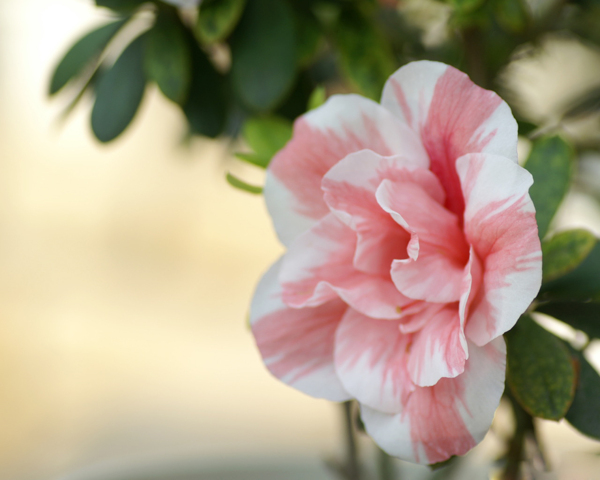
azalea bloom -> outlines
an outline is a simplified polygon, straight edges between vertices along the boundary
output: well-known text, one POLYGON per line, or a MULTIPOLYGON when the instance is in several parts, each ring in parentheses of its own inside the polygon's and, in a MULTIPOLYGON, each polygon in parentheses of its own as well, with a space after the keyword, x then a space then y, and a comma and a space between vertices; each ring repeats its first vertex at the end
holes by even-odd
POLYGON ((423 61, 403 66, 387 81, 380 104, 356 95, 337 95, 296 121, 292 140, 274 158, 268 170, 264 194, 277 234, 288 252, 270 268, 259 283, 251 307, 251 326, 264 362, 273 375, 306 394, 335 401, 357 399, 367 432, 387 453, 412 462, 432 464, 466 453, 486 435, 504 389, 506 350, 502 334, 511 328, 537 295, 541 282, 541 252, 533 204, 528 193, 533 177, 517 163, 517 125, 506 103, 498 96, 473 84, 465 74, 445 64, 423 61))

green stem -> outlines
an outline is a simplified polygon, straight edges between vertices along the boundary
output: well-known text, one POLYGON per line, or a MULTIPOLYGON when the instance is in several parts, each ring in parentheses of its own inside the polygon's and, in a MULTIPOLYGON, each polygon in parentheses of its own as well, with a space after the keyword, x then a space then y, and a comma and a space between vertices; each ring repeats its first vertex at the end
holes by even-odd
POLYGON ((483 39, 481 30, 476 27, 469 27, 462 31, 462 35, 468 74, 473 82, 484 88, 489 88, 489 80, 484 62, 483 39))
POLYGON ((379 480, 393 480, 397 478, 395 475, 395 471, 393 463, 393 458, 384 451, 378 447, 378 474, 379 480))
POLYGON ((531 434, 535 439, 535 431, 532 416, 525 411, 511 395, 505 395, 510 401, 513 410, 515 421, 515 430, 512 438, 509 443, 509 448, 507 454, 507 462, 501 477, 502 480, 520 480, 522 476, 521 473, 521 468, 524 457, 524 449, 526 437, 531 434))
POLYGON ((355 430, 353 413, 353 401, 347 401, 343 403, 345 425, 346 429, 346 459, 345 472, 348 480, 361 480, 358 458, 358 450, 356 442, 355 430))

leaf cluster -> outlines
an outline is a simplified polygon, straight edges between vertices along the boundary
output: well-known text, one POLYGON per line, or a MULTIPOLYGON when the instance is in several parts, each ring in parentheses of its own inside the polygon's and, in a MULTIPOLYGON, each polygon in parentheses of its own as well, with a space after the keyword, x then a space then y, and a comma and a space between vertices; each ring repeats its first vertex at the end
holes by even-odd
POLYGON ((573 169, 574 151, 567 141, 558 136, 540 138, 535 141, 525 166, 533 176, 535 181, 530 193, 535 206, 542 246, 543 264, 543 283, 537 299, 530 310, 505 337, 507 344, 507 385, 511 395, 529 415, 552 420, 567 419, 571 425, 586 435, 600 440, 600 411, 597 406, 600 395, 600 376, 584 355, 589 341, 600 337, 600 245, 593 234, 583 229, 568 230, 548 235, 549 226, 562 200, 570 187, 573 169), (545 329, 531 317, 538 313, 546 315, 575 329, 588 339, 582 345, 573 345, 545 329))

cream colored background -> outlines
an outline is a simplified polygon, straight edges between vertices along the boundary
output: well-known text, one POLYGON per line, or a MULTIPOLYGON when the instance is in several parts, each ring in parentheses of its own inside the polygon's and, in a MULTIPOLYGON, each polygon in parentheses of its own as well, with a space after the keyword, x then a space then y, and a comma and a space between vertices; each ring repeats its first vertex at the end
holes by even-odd
POLYGON ((271 379, 262 366, 245 322, 252 291, 262 271, 282 253, 260 198, 236 191, 223 181, 228 156, 223 144, 195 141, 188 150, 177 145, 186 128, 179 112, 151 89, 134 124, 121 139, 108 146, 99 146, 89 133, 89 105, 85 105, 60 129, 56 121, 65 98, 49 103, 45 94, 51 68, 74 38, 102 20, 101 13, 84 0, 0 0, 0 479, 41 478, 110 460, 141 461, 146 457, 249 455, 254 454, 317 455, 335 448, 338 417, 334 406, 299 394, 271 379))
MULTIPOLYGON (((306 397, 274 381, 264 370, 244 321, 256 279, 283 250, 275 238, 261 198, 233 190, 222 180, 227 167, 260 182, 260 174, 231 163, 224 144, 194 140, 188 149, 178 146, 185 127, 179 112, 153 90, 149 90, 139 115, 124 136, 109 146, 98 146, 88 131, 89 105, 83 105, 61 129, 56 121, 64 101, 49 102, 45 94, 51 69, 72 40, 103 19, 101 13, 85 0, 0 0, 0 479, 14 480, 59 478, 86 469, 192 457, 210 462, 237 457, 288 457, 317 459, 338 452, 339 417, 336 406, 306 397)), ((551 425, 549 447, 560 466, 569 464, 568 451, 599 448, 567 427, 551 425)))

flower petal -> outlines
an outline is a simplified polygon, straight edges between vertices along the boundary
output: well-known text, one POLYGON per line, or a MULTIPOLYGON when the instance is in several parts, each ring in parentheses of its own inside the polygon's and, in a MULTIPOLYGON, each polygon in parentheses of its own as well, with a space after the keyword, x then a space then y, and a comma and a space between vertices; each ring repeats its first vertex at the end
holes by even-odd
POLYGON ((350 306, 374 318, 400 318, 400 309, 413 301, 403 296, 394 286, 389 277, 366 274, 355 269, 352 263, 356 245, 356 233, 339 220, 335 215, 329 214, 308 231, 299 236, 291 245, 285 257, 280 276, 283 290, 282 299, 288 305, 296 308, 319 305, 339 296, 350 306))
POLYGON ((393 415, 361 404, 361 415, 367 431, 379 446, 389 454, 415 463, 430 464, 444 461, 454 455, 464 454, 482 440, 488 430, 504 389, 506 351, 503 338, 499 338, 481 348, 469 343, 470 357, 466 364, 464 373, 453 379, 442 379, 433 387, 418 387, 408 397, 401 412, 393 415))
POLYGON ((517 124, 507 104, 495 93, 475 85, 465 74, 454 68, 438 62, 421 61, 411 63, 401 68, 387 81, 382 98, 382 105, 420 134, 431 161, 431 169, 441 181, 447 193, 446 207, 460 216, 465 208, 455 167, 455 160, 467 153, 485 152, 505 156, 517 162, 517 124))
POLYGON ((394 260, 391 271, 392 279, 398 290, 410 298, 435 302, 454 302, 459 300, 464 267, 468 259, 468 248, 462 232, 459 228, 457 217, 434 200, 417 184, 394 182, 383 180, 376 193, 378 202, 385 211, 418 240, 418 253, 409 259, 394 260))
POLYGON ((435 385, 441 378, 452 378, 462 373, 469 354, 464 329, 466 319, 471 301, 476 293, 481 276, 481 268, 473 248, 471 248, 469 260, 463 271, 462 278, 460 282, 460 302, 444 306, 440 305, 417 313, 409 319, 403 321, 399 329, 405 333, 411 332, 415 334, 412 340, 408 361, 408 370, 412 381, 417 385, 423 387, 435 385))
POLYGON ((410 237, 405 230, 399 227, 377 202, 375 195, 377 188, 383 179, 393 179, 398 181, 413 182, 418 184, 436 198, 443 202, 444 192, 436 177, 429 171, 424 169, 421 161, 409 159, 402 156, 383 157, 368 149, 349 155, 329 170, 323 179, 322 186, 325 201, 336 216, 357 233, 358 241, 353 263, 356 268, 364 272, 379 275, 389 275, 391 263, 394 259, 406 257, 406 250, 410 237))
POLYGON ((482 265, 482 284, 471 306, 466 328, 467 338, 481 346, 512 328, 522 313, 526 310, 537 294, 541 284, 542 260, 534 207, 527 191, 533 182, 530 173, 507 158, 485 154, 469 154, 457 160, 457 168, 465 197, 466 207, 464 220, 467 239, 474 249, 482 265))
POLYGON ((402 334, 399 329, 399 321, 377 320, 367 317, 350 308, 343 317, 336 334, 334 358, 337 373, 345 389, 361 403, 383 412, 394 413, 402 410, 403 400, 413 387, 406 369, 406 352, 411 336, 402 334))
POLYGON ((434 385, 442 378, 452 378, 463 373, 466 360, 468 356, 467 344, 457 307, 455 303, 432 313, 430 308, 414 315, 419 316, 424 315, 430 317, 421 330, 414 334, 408 355, 407 366, 412 381, 418 386, 425 387, 434 385))
POLYGON ((408 127, 397 120, 392 114, 375 102, 356 95, 337 95, 331 97, 324 105, 304 115, 296 121, 292 139, 273 159, 268 170, 264 193, 268 209, 273 219, 275 229, 282 243, 289 245, 293 239, 329 212, 321 190, 321 179, 330 168, 350 153, 365 149, 369 149, 383 155, 402 154, 421 161, 427 168, 429 160, 419 140, 408 127))
POLYGON ((314 308, 294 309, 288 307, 281 301, 281 288, 277 279, 281 264, 281 259, 271 267, 260 281, 252 301, 250 319, 252 330, 259 350, 266 366, 275 377, 309 395, 334 401, 342 401, 350 398, 338 379, 333 363, 334 339, 336 329, 347 307, 341 300, 337 299, 314 308))

